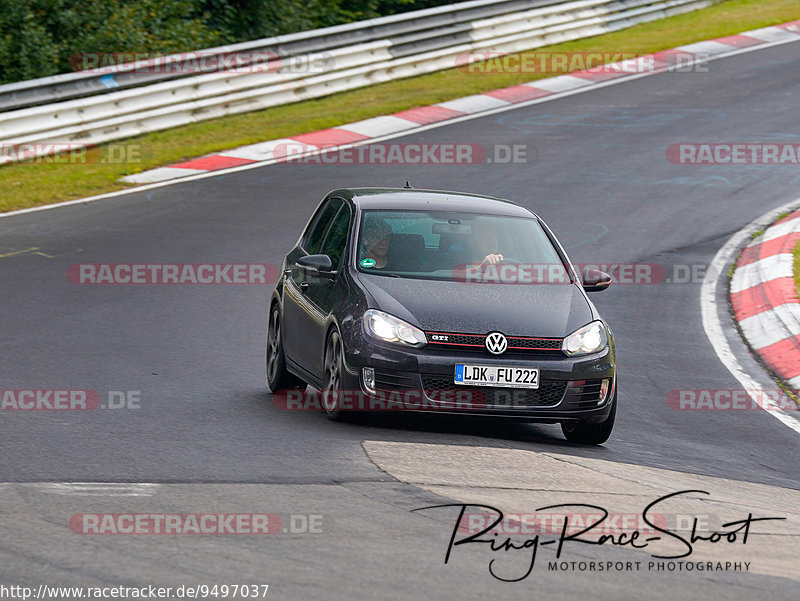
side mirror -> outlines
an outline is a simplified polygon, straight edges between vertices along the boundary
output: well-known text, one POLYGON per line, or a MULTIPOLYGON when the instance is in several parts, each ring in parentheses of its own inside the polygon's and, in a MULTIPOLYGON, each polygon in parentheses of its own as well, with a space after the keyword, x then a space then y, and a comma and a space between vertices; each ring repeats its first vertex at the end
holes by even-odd
POLYGON ((588 292, 595 292, 602 291, 608 288, 612 282, 611 275, 597 269, 587 268, 584 270, 583 285, 583 289, 588 292))
POLYGON ((330 257, 324 254, 317 254, 313 255, 307 255, 298 259, 294 265, 304 273, 310 275, 316 275, 322 277, 332 278, 336 276, 336 271, 334 271, 330 257))

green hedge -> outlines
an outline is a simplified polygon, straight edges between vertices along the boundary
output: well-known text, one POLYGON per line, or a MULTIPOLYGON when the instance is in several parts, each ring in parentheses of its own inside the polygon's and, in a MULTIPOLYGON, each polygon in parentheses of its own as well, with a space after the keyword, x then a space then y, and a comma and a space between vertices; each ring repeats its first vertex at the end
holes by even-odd
POLYGON ((328 26, 450 3, 446 0, 308 0, 299 2, 286 0, 0 0, 0 84, 69 72, 76 63, 74 59, 82 53, 147 53, 156 54, 182 52, 328 26))

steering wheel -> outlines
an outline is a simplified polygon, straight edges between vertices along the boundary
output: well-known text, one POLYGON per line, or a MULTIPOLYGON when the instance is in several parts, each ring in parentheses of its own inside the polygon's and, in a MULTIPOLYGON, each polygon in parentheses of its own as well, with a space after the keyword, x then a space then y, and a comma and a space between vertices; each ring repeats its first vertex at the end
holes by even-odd
POLYGON ((486 277, 489 267, 496 267, 505 264, 520 264, 520 261, 514 258, 508 257, 504 257, 502 260, 494 264, 490 263, 482 263, 479 269, 479 275, 482 281, 486 281, 486 277))

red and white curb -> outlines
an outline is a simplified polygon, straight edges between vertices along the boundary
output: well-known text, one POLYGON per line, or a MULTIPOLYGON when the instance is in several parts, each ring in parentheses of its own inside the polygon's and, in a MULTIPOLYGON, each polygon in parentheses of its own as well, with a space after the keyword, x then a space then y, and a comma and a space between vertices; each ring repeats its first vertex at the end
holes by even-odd
POLYGON ((734 314, 744 336, 751 347, 763 360, 769 368, 794 390, 800 389, 800 301, 797 295, 793 274, 793 251, 800 238, 800 211, 796 211, 768 228, 745 248, 737 261, 730 285, 731 302, 734 314))
POLYGON ((765 45, 800 40, 800 20, 788 23, 687 45, 642 57, 653 61, 653 70, 645 73, 632 73, 625 65, 618 63, 518 85, 427 106, 415 108, 390 115, 372 118, 332 128, 241 147, 165 167, 158 168, 123 177, 124 182, 142 184, 158 182, 256 163, 282 161, 323 149, 334 149, 405 131, 411 132, 415 129, 432 124, 533 100, 546 101, 578 89, 586 89, 613 79, 632 78, 668 71, 670 58, 677 54, 694 54, 700 60, 765 45))

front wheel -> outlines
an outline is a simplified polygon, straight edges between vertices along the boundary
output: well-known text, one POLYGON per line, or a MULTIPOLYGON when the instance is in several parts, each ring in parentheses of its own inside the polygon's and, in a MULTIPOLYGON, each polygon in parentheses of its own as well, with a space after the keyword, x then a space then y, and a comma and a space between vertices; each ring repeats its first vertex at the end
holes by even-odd
POLYGON ((271 311, 267 337, 266 358, 266 369, 267 383, 272 393, 285 389, 302 389, 306 387, 306 383, 286 369, 279 308, 275 304, 271 311))
POLYGON ((339 407, 339 403, 342 392, 342 379, 344 371, 343 346, 339 333, 334 329, 328 337, 325 348, 324 365, 325 382, 322 396, 325 412, 330 419, 338 421, 344 418, 343 412, 339 407))
POLYGON ((614 426, 617 403, 617 399, 616 382, 615 384, 615 391, 612 400, 612 408, 606 420, 600 423, 574 422, 565 422, 561 424, 562 432, 568 441, 580 444, 593 445, 599 445, 607 441, 612 431, 614 426))

